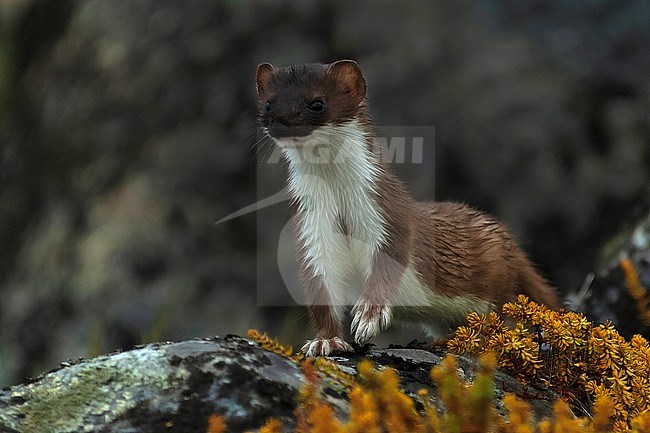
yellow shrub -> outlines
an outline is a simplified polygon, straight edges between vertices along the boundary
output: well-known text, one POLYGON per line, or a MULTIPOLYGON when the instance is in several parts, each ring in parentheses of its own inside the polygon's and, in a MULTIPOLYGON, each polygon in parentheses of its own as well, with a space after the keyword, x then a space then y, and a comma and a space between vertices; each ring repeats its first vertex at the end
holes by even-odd
POLYGON ((520 296, 517 301, 503 305, 503 315, 517 323, 513 327, 507 326, 496 313, 484 314, 471 313, 468 317, 468 324, 458 329, 448 345, 449 349, 457 353, 478 354, 489 352, 496 353, 498 366, 523 382, 534 382, 550 388, 568 401, 589 406, 595 401, 601 401, 612 413, 612 425, 615 432, 629 431, 631 420, 648 409, 650 404, 650 347, 645 339, 637 335, 627 342, 610 323, 595 325, 586 320, 581 314, 570 312, 557 312, 530 301, 524 296, 520 296))

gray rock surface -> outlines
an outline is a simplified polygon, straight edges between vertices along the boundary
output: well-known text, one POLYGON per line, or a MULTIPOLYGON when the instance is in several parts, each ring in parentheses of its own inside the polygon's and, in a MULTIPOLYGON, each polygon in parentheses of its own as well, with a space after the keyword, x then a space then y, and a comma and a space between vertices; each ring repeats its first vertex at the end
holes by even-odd
MULTIPOLYGON (((220 414, 227 421, 230 432, 241 432, 259 428, 268 417, 280 418, 288 429, 295 425, 292 415, 297 403, 298 391, 304 379, 296 363, 286 358, 258 347, 255 343, 240 337, 229 337, 145 345, 132 350, 69 363, 26 384, 3 389, 0 393, 0 431, 27 433, 79 433, 83 432, 138 433, 170 432, 205 433, 209 415, 220 414)), ((428 389, 435 403, 436 391, 429 377, 430 369, 441 361, 441 353, 434 353, 418 348, 396 348, 382 349, 366 346, 351 358, 332 357, 347 372, 354 373, 357 361, 367 357, 380 366, 391 366, 399 372, 404 390, 413 396, 422 388, 428 389)), ((501 398, 504 392, 513 392, 523 396, 532 404, 537 416, 542 417, 550 413, 553 394, 521 385, 508 376, 498 373, 496 377, 497 389, 495 404, 503 413, 501 398)), ((341 389, 324 381, 323 394, 343 417, 349 410, 345 394, 341 389)), ((477 367, 473 360, 462 358, 459 365, 463 377, 470 381, 477 367)))
POLYGON ((650 328, 650 310, 646 307, 650 305, 650 213, 624 228, 607 242, 602 249, 600 264, 596 270, 587 276, 583 289, 580 293, 576 294, 576 309, 581 310, 599 322, 612 321, 616 326, 620 333, 628 338, 635 334, 647 335, 650 328), (641 300, 641 304, 631 296, 626 277, 621 264, 624 259, 629 261, 645 295, 641 300), (643 310, 647 310, 647 320, 643 316, 643 310))
POLYGON ((290 416, 294 408, 296 394, 301 382, 301 376, 295 364, 286 358, 260 349, 253 343, 244 339, 228 337, 175 343, 152 344, 128 351, 75 362, 43 376, 30 383, 3 390, 0 394, 0 424, 8 431, 42 433, 111 432, 115 433, 140 432, 206 432, 208 416, 218 413, 226 417, 232 431, 241 431, 259 426, 260 421, 271 416, 282 418, 290 416))

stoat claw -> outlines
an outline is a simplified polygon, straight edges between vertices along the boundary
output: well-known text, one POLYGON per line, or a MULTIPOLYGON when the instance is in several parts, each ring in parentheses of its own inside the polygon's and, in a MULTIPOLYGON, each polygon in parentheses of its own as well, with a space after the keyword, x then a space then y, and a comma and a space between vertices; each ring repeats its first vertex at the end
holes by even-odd
POLYGON ((311 340, 307 340, 301 349, 302 352, 311 357, 322 356, 328 356, 330 353, 339 351, 342 352, 352 352, 354 351, 352 347, 340 337, 335 337, 331 338, 318 338, 311 340))
POLYGON ((353 317, 351 327, 351 333, 358 344, 363 344, 390 326, 392 318, 392 310, 390 306, 384 305, 372 305, 368 303, 359 301, 354 307, 352 311, 353 317))

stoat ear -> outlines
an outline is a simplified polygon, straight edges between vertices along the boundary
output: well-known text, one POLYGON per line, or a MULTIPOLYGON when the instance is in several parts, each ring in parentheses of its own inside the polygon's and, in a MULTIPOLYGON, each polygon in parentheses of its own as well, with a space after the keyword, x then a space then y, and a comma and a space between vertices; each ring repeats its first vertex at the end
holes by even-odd
POLYGON ((257 94, 262 99, 269 89, 270 85, 270 81, 274 72, 274 67, 269 63, 263 62, 265 63, 261 63, 257 66, 256 77, 256 86, 257 94))
POLYGON ((357 99, 357 103, 361 103, 365 97, 366 93, 366 83, 359 65, 354 60, 340 60, 329 65, 328 74, 336 80, 337 87, 345 93, 350 95, 357 99))

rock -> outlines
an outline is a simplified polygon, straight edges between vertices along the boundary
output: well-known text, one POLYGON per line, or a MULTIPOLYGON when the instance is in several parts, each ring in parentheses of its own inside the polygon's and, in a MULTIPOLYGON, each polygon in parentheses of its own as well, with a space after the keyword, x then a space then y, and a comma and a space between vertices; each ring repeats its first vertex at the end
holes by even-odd
POLYGON ((619 332, 627 338, 637 333, 647 337, 650 326, 650 297, 648 293, 650 289, 650 212, 639 220, 616 235, 602 248, 601 264, 597 270, 587 276, 582 290, 568 298, 572 308, 585 313, 591 320, 601 323, 607 321, 613 322, 619 332), (630 288, 629 277, 636 278, 636 295, 640 300, 636 300, 630 288))
MULTIPOLYGON (((290 359, 260 348, 256 343, 237 336, 153 344, 86 360, 73 361, 28 383, 0 390, 0 432, 54 433, 93 432, 113 433, 186 432, 206 432, 209 416, 216 414, 224 417, 231 432, 243 432, 258 428, 270 417, 278 418, 290 429, 296 425, 291 415, 296 408, 299 389, 304 380, 298 365, 290 359)), ((358 350, 353 357, 331 357, 347 372, 354 373, 359 359, 370 358, 379 366, 391 366, 399 372, 404 390, 413 397, 420 388, 427 388, 434 399, 437 393, 429 377, 430 369, 441 361, 443 353, 426 351, 420 346, 379 349, 368 345, 358 350)), ((525 387, 506 375, 496 374, 497 390, 495 404, 502 410, 501 398, 505 391, 527 396, 539 417, 549 413, 553 396, 550 392, 525 387)), ((323 394, 327 400, 343 414, 349 412, 345 392, 324 380, 323 394)), ((473 359, 461 358, 459 365, 463 376, 471 380, 478 367, 473 359)))
POLYGON ((216 413, 225 415, 233 431, 241 431, 259 426, 260 421, 271 416, 285 418, 291 416, 301 379, 297 366, 291 361, 276 354, 259 349, 256 344, 241 338, 227 337, 208 340, 197 340, 174 343, 151 344, 129 351, 73 362, 41 377, 30 383, 3 390, 0 396, 0 420, 8 431, 40 433, 102 432, 205 431, 208 417, 216 413))

